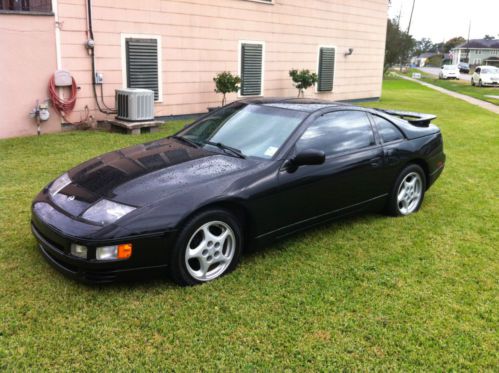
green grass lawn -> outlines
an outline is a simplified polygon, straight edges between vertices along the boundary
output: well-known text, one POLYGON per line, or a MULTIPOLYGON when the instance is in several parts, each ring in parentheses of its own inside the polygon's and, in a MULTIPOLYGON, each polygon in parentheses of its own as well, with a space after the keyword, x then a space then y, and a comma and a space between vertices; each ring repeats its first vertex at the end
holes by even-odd
POLYGON ((66 279, 48 265, 37 251, 29 226, 31 198, 48 182, 66 169, 103 152, 166 135, 181 127, 181 122, 170 123, 158 134, 137 137, 99 132, 76 132, 0 141, 0 371, 52 370, 67 371, 138 370, 215 371, 393 370, 406 371, 497 370, 499 363, 499 300, 498 209, 499 121, 497 115, 402 79, 384 82, 383 100, 373 106, 436 113, 443 132, 448 159, 446 170, 427 195, 421 211, 407 218, 392 218, 374 214, 362 215, 317 228, 243 257, 240 267, 231 275, 201 286, 181 288, 165 280, 97 287, 88 287, 66 279))
POLYGON ((457 80, 442 80, 430 74, 425 73, 417 69, 409 69, 409 71, 406 75, 411 77, 413 72, 418 72, 422 74, 422 81, 456 92, 463 94, 485 101, 492 103, 499 106, 499 99, 492 98, 486 96, 490 95, 499 96, 499 87, 485 87, 471 86, 470 82, 463 79, 457 80))

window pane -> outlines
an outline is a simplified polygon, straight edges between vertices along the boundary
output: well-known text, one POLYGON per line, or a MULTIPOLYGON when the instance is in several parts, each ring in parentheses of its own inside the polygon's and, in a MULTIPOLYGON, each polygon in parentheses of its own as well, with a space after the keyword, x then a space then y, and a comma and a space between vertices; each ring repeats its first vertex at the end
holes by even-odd
POLYGON ((35 12, 39 12, 48 13, 52 12, 51 0, 0 0, 0 10, 14 11, 35 12))
POLYGON ((324 115, 312 124, 305 132, 297 143, 297 150, 312 149, 323 150, 328 155, 352 150, 361 149, 375 144, 374 137, 370 123, 366 113, 358 111, 340 111, 324 115))
POLYGON ((183 136, 204 146, 206 142, 221 143, 239 149, 245 155, 268 159, 273 157, 291 134, 305 118, 307 114, 303 112, 259 105, 245 104, 239 105, 235 104, 222 109, 206 117, 198 123, 182 132, 183 136))
POLYGON ((373 116, 373 117, 378 129, 378 131, 384 143, 385 143, 402 139, 403 137, 401 133, 393 124, 386 120, 382 118, 377 116, 373 116))

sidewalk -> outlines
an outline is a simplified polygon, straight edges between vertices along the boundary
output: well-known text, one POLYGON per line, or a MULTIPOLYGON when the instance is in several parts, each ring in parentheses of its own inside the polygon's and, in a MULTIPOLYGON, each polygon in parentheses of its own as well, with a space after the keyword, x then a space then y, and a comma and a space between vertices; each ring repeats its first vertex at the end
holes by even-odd
POLYGON ((412 81, 418 83, 427 87, 448 95, 462 100, 490 111, 499 114, 499 106, 493 104, 485 101, 481 100, 462 94, 445 89, 422 81, 405 76, 396 73, 397 76, 406 80, 412 81))

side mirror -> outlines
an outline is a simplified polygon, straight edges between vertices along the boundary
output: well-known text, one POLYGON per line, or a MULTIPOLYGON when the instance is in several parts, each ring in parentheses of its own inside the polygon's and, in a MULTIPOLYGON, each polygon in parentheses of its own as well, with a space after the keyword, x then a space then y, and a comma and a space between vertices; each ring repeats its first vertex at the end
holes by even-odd
POLYGON ((292 172, 296 170, 299 166, 308 165, 319 165, 325 163, 325 155, 324 151, 313 149, 308 149, 301 151, 291 159, 289 160, 287 169, 292 172))

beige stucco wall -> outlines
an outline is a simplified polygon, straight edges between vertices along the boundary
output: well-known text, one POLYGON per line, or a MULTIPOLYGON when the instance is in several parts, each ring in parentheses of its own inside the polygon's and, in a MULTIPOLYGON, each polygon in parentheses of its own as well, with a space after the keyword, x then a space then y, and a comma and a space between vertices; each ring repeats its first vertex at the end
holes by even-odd
MULTIPOLYGON (((208 106, 218 106, 222 98, 214 92, 213 76, 217 73, 226 70, 238 73, 239 57, 238 48, 240 40, 265 42, 264 70, 264 96, 295 96, 296 92, 287 73, 292 68, 317 70, 318 50, 320 45, 337 46, 337 59, 333 93, 316 93, 310 88, 305 95, 337 100, 380 97, 381 88, 388 0, 277 0, 272 4, 241 0, 93 0, 93 20, 97 71, 104 73, 104 87, 105 101, 108 106, 114 106, 114 90, 123 86, 122 34, 160 35, 162 50, 162 102, 156 104, 156 116, 205 112, 208 106), (354 48, 354 53, 346 58, 343 54, 350 48, 354 48)), ((62 68, 69 70, 75 77, 80 87, 76 109, 70 118, 73 122, 81 119, 85 105, 92 111, 96 109, 92 91, 91 61, 84 44, 87 39, 86 0, 57 0, 61 34, 61 54, 62 68)), ((229 96, 229 101, 237 99, 237 94, 229 96)), ((94 113, 99 118, 106 117, 99 113, 94 113)))
MULTIPOLYGON (((0 138, 36 134, 36 125, 34 120, 29 117, 29 113, 36 105, 36 100, 44 101, 48 97, 47 86, 50 77, 56 67, 54 21, 54 17, 48 16, 5 15, 0 13, 0 138)), ((51 132, 60 130, 60 122, 51 109, 51 119, 42 125, 42 132, 51 132)))

